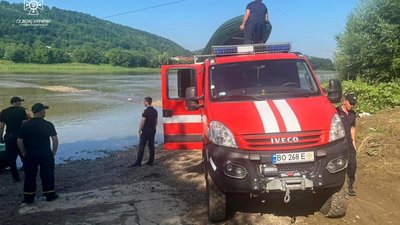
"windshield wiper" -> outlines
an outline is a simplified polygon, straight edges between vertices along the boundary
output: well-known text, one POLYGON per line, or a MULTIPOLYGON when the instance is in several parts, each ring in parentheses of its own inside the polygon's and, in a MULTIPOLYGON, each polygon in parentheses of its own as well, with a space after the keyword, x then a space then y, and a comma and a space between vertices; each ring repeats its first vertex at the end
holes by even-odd
POLYGON ((287 94, 298 95, 304 97, 310 97, 316 94, 318 92, 295 92, 287 90, 288 91, 272 91, 268 93, 271 94, 287 94))
POLYGON ((255 96, 251 95, 226 95, 224 96, 219 96, 215 99, 222 99, 237 98, 249 98, 254 99, 259 101, 263 100, 255 96))

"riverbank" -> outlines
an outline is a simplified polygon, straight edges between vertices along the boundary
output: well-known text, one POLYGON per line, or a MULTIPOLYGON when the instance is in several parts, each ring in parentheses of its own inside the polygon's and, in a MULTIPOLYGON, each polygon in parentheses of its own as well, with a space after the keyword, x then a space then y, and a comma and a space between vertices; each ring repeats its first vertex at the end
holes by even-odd
POLYGON ((102 64, 98 65, 78 63, 47 64, 16 63, 11 62, 2 60, 0 63, 0 74, 61 74, 76 75, 107 74, 116 74, 121 75, 128 74, 132 75, 141 74, 141 75, 148 74, 158 74, 161 70, 158 68, 144 68, 140 67, 136 68, 130 68, 108 65, 110 64, 102 64))
MULTIPOLYGON (((37 225, 54 224, 111 224, 180 224, 185 225, 190 224, 199 225, 208 224, 204 177, 200 151, 164 151, 162 145, 158 145, 156 152, 155 166, 142 165, 138 168, 129 168, 137 153, 137 148, 133 147, 126 151, 113 152, 107 157, 91 160, 78 160, 56 166, 56 185, 60 198, 53 202, 45 202, 39 190, 37 201, 31 206, 21 204, 23 183, 12 183, 11 175, 6 171, 0 174, 0 225, 27 224, 37 225)), ((398 171, 400 167, 400 140, 396 137, 400 131, 400 108, 382 111, 369 117, 357 119, 358 168, 356 186, 357 197, 351 197, 346 216, 336 219, 325 219, 318 211, 312 210, 312 204, 294 200, 292 204, 284 204, 282 199, 262 205, 244 201, 237 201, 237 211, 233 218, 223 224, 233 225, 244 224, 292 224, 294 218, 295 224, 317 225, 322 224, 340 225, 345 224, 396 224, 400 219, 397 210, 400 206, 400 197, 397 193, 400 182, 398 171), (261 211, 265 214, 255 213, 261 211)))

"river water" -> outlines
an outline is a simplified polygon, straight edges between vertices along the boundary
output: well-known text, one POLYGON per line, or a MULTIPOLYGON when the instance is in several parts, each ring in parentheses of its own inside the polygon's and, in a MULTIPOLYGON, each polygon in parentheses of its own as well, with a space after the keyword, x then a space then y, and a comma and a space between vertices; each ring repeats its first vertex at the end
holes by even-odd
MULTIPOLYGON (((142 102, 144 97, 149 96, 153 97, 155 107, 159 113, 159 120, 156 138, 156 142, 163 143, 162 122, 162 111, 160 107, 161 94, 160 81, 160 75, 0 75, 0 110, 9 106, 9 101, 12 96, 19 96, 25 99, 23 105, 30 114, 30 107, 35 103, 40 102, 50 106, 45 118, 54 124, 58 133, 60 144, 58 153, 55 162, 60 163, 71 160, 90 159, 104 156, 111 151, 124 149, 138 144, 137 132, 139 123, 144 107, 142 102)), ((316 73, 320 80, 323 83, 337 75, 333 72, 316 73)))
MULTIPOLYGON (((0 75, 0 110, 8 107, 11 96, 19 96, 25 99, 23 105, 29 113, 32 105, 37 102, 41 102, 51 107, 47 112, 46 119, 50 121, 55 125, 60 142, 59 150, 55 160, 58 164, 69 160, 92 159, 106 155, 110 151, 124 149, 138 144, 137 132, 139 123, 144 107, 142 102, 144 97, 149 96, 153 97, 155 104, 160 106, 160 75, 0 75)), ((159 113, 159 124, 156 142, 162 142, 161 108, 155 107, 159 113)))

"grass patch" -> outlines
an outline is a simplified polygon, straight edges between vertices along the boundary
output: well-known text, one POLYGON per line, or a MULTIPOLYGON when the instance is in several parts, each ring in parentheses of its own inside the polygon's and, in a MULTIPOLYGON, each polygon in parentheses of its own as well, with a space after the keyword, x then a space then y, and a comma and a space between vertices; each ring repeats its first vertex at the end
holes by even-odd
POLYGON ((107 64, 96 65, 79 63, 48 64, 41 64, 19 63, 15 63, 8 61, 0 61, 0 74, 78 74, 76 75, 83 74, 130 74, 134 75, 143 74, 158 74, 161 70, 158 68, 144 68, 140 67, 136 68, 128 68, 124 67, 114 66, 107 64))

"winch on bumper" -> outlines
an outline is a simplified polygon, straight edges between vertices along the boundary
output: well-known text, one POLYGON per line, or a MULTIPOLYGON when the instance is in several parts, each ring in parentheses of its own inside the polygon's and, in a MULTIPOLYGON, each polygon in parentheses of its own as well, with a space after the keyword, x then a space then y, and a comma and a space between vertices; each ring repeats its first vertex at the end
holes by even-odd
POLYGON ((285 202, 290 201, 290 191, 300 190, 301 191, 341 187, 345 180, 348 157, 348 149, 346 139, 341 139, 326 145, 306 149, 282 151, 248 151, 232 148, 219 146, 212 143, 207 144, 205 147, 204 157, 207 174, 222 192, 227 193, 249 193, 252 195, 264 194, 272 192, 285 192, 285 202), (292 163, 274 164, 276 154, 289 153, 309 153, 314 152, 314 160, 309 162, 292 163))

